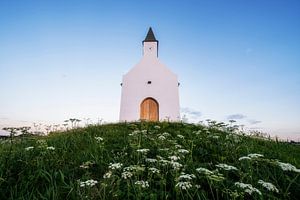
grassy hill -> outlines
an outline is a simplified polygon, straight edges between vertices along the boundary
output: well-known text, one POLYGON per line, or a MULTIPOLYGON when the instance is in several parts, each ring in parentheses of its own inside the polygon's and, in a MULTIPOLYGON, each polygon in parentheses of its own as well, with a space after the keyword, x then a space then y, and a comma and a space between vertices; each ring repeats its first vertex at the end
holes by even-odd
POLYGON ((131 123, 111 124, 74 129, 64 132, 54 132, 47 136, 24 136, 7 140, 1 140, 0 149, 0 199, 162 199, 300 199, 300 146, 265 139, 246 136, 229 127, 220 126, 216 124, 205 126, 180 123, 142 123, 131 123))

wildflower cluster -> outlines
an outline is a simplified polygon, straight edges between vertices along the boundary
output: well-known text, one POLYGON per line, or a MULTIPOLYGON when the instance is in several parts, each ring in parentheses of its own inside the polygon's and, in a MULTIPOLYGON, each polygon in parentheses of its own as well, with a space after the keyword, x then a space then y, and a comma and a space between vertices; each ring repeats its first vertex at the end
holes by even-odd
POLYGON ((141 134, 146 135, 147 134, 147 130, 134 130, 133 132, 128 135, 131 136, 136 136, 141 134))
POLYGON ((184 136, 180 134, 178 134, 177 137, 181 139, 184 139, 184 136))
POLYGON ((133 175, 134 174, 128 171, 124 171, 121 176, 123 179, 128 179, 132 177, 133 175))
POLYGON ((140 180, 142 181, 137 181, 136 180, 135 185, 138 185, 142 187, 143 188, 148 188, 149 186, 149 185, 148 181, 146 181, 140 180))
POLYGON ((226 178, 222 175, 224 174, 219 173, 217 170, 213 171, 211 171, 205 168, 199 167, 201 168, 198 168, 195 170, 201 174, 206 175, 204 176, 210 180, 215 181, 217 182, 222 181, 226 178))
POLYGON ((183 165, 178 162, 174 161, 170 161, 172 162, 169 162, 174 170, 179 170, 183 165))
POLYGON ((188 150, 184 149, 178 149, 178 152, 184 154, 188 154, 190 152, 188 150))
POLYGON ((160 129, 160 126, 156 125, 155 124, 154 129, 160 129))
POLYGON ((32 146, 28 146, 30 147, 26 147, 25 150, 28 151, 34 149, 34 147, 32 146))
POLYGON ((262 154, 254 153, 252 154, 248 154, 248 157, 252 158, 256 158, 263 157, 263 155, 262 154))
POLYGON ((175 161, 180 160, 180 157, 179 156, 172 155, 174 156, 170 156, 168 157, 171 161, 175 161))
POLYGON ((149 149, 137 149, 136 151, 143 154, 149 152, 151 150, 149 149))
POLYGON ((222 164, 217 164, 216 167, 223 169, 227 171, 234 170, 238 170, 236 167, 229 165, 221 163, 222 164))
POLYGON ((144 171, 145 169, 145 167, 143 166, 135 165, 131 165, 127 167, 124 167, 123 171, 138 172, 144 171))
POLYGON ((291 171, 295 172, 300 173, 300 169, 298 169, 293 165, 289 163, 285 163, 277 161, 277 165, 284 171, 291 171))
POLYGON ((264 156, 261 154, 254 153, 252 154, 248 154, 247 156, 243 156, 238 159, 240 161, 245 160, 249 160, 259 158, 264 156))
POLYGON ((175 187, 177 187, 181 189, 182 190, 186 190, 192 188, 192 185, 190 181, 180 181, 182 182, 178 182, 175 187))
POLYGON ((180 176, 179 175, 178 180, 191 180, 196 178, 197 177, 193 174, 187 174, 183 172, 182 172, 180 176))
POLYGON ((275 187, 277 186, 275 186, 271 183, 263 181, 264 180, 259 180, 258 183, 260 184, 269 191, 273 191, 274 192, 279 193, 279 190, 275 187))
POLYGON ((104 139, 101 137, 95 137, 95 140, 98 142, 96 143, 101 143, 104 139))
POLYGON ((55 150, 55 147, 51 146, 46 147, 47 150, 53 150, 51 151, 55 150))
POLYGON ((235 185, 236 186, 239 188, 243 189, 245 193, 247 193, 251 195, 253 193, 258 193, 259 195, 263 195, 262 194, 258 189, 254 187, 250 184, 246 184, 241 182, 236 182, 235 185))
POLYGON ((109 179, 112 175, 112 171, 109 171, 103 175, 104 180, 105 179, 109 179))
POLYGON ((113 169, 112 170, 121 168, 123 165, 122 163, 110 163, 109 165, 109 169, 113 169))
POLYGON ((155 174, 159 174, 160 172, 161 171, 156 168, 152 167, 148 169, 151 173, 155 174))
POLYGON ((98 181, 91 179, 83 182, 80 182, 80 187, 92 187, 98 183, 98 181))
POLYGON ((162 140, 166 140, 166 137, 162 135, 161 135, 157 137, 159 138, 157 139, 162 140))
POLYGON ((206 175, 210 175, 214 173, 213 172, 205 168, 199 167, 201 168, 197 168, 196 171, 198 171, 198 172, 206 175))

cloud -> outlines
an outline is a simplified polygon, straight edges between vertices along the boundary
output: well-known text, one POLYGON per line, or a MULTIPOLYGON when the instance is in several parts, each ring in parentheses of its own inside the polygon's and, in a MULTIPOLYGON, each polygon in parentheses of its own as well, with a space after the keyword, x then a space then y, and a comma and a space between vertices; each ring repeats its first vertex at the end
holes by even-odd
POLYGON ((195 118, 199 118, 202 114, 201 112, 193 109, 192 108, 184 107, 185 108, 181 108, 181 115, 187 115, 188 117, 195 118))
POLYGON ((248 117, 242 114, 231 114, 233 115, 228 115, 227 118, 229 120, 233 120, 244 119, 248 117))
POLYGON ((248 120, 249 124, 251 124, 252 125, 261 123, 262 121, 250 119, 248 120))

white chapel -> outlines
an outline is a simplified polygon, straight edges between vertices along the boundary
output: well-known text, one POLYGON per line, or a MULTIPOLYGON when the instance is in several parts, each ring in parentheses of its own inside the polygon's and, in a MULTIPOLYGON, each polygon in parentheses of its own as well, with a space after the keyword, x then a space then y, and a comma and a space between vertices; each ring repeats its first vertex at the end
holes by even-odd
POLYGON ((143 46, 143 57, 128 73, 124 75, 121 83, 122 89, 121 97, 120 118, 119 116, 120 121, 136 121, 140 120, 153 121, 162 121, 166 120, 171 121, 180 121, 179 93, 178 89, 179 85, 177 75, 175 74, 163 64, 162 64, 158 58, 158 47, 159 43, 155 37, 151 27, 150 27, 145 40, 142 42, 143 46))

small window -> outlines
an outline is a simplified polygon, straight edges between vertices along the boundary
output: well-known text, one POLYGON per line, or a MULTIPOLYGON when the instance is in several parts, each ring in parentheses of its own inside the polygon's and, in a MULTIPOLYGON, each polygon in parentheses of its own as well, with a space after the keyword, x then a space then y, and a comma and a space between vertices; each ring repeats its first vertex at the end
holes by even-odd
POLYGON ((148 80, 147 84, 151 84, 153 82, 149 81, 148 80))

